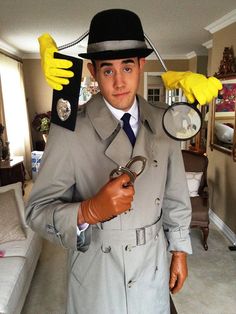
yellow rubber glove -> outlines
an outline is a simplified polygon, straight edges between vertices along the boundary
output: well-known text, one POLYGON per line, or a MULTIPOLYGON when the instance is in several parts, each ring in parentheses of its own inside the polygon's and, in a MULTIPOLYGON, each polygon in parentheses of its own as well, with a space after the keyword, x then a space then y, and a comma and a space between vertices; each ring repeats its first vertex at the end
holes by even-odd
POLYGON ((66 78, 74 77, 74 73, 72 71, 64 70, 69 68, 73 65, 71 61, 62 59, 58 59, 54 58, 54 52, 58 51, 57 45, 53 39, 49 34, 45 33, 38 38, 39 43, 40 47, 41 63, 44 74, 48 85, 54 89, 58 90, 62 90, 64 85, 68 85, 70 81, 66 78))
POLYGON ((174 89, 181 88, 189 103, 193 103, 196 99, 200 105, 204 105, 209 102, 218 95, 218 91, 222 89, 222 84, 217 78, 213 77, 208 78, 201 74, 194 73, 190 72, 182 72, 168 71, 162 74, 162 79, 164 84, 167 89, 174 89))

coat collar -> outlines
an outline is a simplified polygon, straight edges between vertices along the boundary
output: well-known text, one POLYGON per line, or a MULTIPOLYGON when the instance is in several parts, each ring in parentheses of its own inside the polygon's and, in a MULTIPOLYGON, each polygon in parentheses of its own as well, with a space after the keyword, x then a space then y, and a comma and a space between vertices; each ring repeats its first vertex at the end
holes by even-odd
MULTIPOLYGON (((99 93, 93 97, 90 102, 87 108, 90 120, 100 137, 104 140, 111 136, 120 124, 120 123, 112 114, 105 104, 102 95, 99 93)), ((146 101, 142 97, 138 95, 137 97, 139 106, 140 114, 140 119, 141 123, 148 127, 152 133, 156 134, 156 126, 155 128, 156 123, 153 115, 146 101)))
POLYGON ((103 140, 105 140, 113 134, 120 125, 120 123, 112 114, 105 104, 105 103, 102 96, 99 92, 97 95, 95 95, 87 105, 87 110, 89 118, 93 126, 99 135, 102 139, 103 140))

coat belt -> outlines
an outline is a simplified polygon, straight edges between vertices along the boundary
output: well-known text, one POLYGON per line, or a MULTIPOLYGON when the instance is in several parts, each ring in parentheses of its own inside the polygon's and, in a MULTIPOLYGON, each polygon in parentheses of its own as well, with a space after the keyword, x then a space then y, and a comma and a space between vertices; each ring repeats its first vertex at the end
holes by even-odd
POLYGON ((114 229, 100 229, 94 226, 92 229, 92 241, 97 244, 99 243, 110 246, 115 245, 135 246, 139 246, 144 245, 156 237, 157 237, 162 227, 162 219, 160 219, 152 225, 146 226, 140 228, 124 230, 114 229))

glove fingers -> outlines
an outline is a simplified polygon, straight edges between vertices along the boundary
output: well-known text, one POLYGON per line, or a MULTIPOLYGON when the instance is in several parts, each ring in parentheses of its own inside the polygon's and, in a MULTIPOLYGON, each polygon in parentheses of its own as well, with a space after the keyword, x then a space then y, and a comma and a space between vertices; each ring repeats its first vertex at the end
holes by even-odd
POLYGON ((193 86, 193 91, 192 91, 195 98, 200 105, 205 105, 207 101, 208 98, 205 92, 202 87, 203 86, 195 86, 194 88, 193 86))
POLYGON ((218 93, 218 88, 214 85, 213 85, 209 82, 208 86, 207 95, 207 102, 211 102, 213 98, 217 97, 218 93))
POLYGON ((74 73, 72 71, 60 69, 58 68, 49 68, 47 72, 50 76, 61 77, 65 78, 69 78, 74 76, 74 73))
POLYGON ((197 86, 193 87, 193 91, 194 95, 195 96, 197 100, 200 105, 205 105, 206 103, 210 103, 214 97, 215 97, 218 95, 218 91, 215 86, 212 85, 208 83, 207 85, 203 86, 197 86))
POLYGON ((73 63, 72 62, 68 60, 60 59, 53 58, 50 62, 50 66, 52 67, 64 69, 68 69, 68 68, 72 67, 73 63))
POLYGON ((61 77, 59 77, 47 75, 47 79, 49 79, 49 80, 58 84, 67 85, 69 84, 69 80, 65 78, 61 77))
POLYGON ((188 102, 190 103, 194 103, 195 99, 192 93, 188 91, 187 92, 184 88, 183 91, 183 92, 185 96, 186 97, 188 102))
POLYGON ((57 82, 50 80, 52 79, 46 78, 46 80, 49 86, 55 90, 62 90, 63 88, 64 87, 60 84, 55 83, 57 82))
POLYGON ((220 90, 224 87, 222 87, 222 84, 217 78, 213 77, 209 77, 211 78, 208 78, 208 81, 218 89, 216 90, 220 90))
POLYGON ((206 78, 204 75, 195 73, 191 73, 187 76, 183 76, 185 77, 179 81, 179 83, 189 103, 193 103, 196 99, 200 105, 204 105, 207 103, 211 102, 213 98, 217 96, 218 92, 218 90, 222 89, 222 85, 220 81, 214 77, 206 78))
POLYGON ((54 58, 54 52, 56 52, 58 51, 54 48, 47 48, 43 57, 44 63, 49 67, 59 68, 63 68, 65 69, 69 68, 74 64, 70 61, 65 59, 60 59, 54 58))
POLYGON ((40 48, 45 48, 52 47, 57 49, 57 46, 54 40, 51 36, 50 34, 46 33, 44 33, 44 34, 39 37, 38 36, 38 41, 40 45, 40 48))

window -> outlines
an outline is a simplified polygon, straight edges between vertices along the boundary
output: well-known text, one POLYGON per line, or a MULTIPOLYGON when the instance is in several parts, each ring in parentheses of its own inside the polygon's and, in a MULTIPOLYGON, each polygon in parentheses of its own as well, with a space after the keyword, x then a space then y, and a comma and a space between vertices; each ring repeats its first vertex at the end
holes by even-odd
POLYGON ((22 69, 22 64, 15 60, 0 53, 0 86, 2 97, 4 117, 7 137, 7 139, 10 143, 10 150, 11 156, 24 156, 24 160, 29 163, 30 159, 30 140, 29 131, 28 116, 24 88, 22 69))
POLYGON ((160 102, 160 89, 158 88, 148 88, 148 102, 154 104, 158 102, 159 100, 160 102))

